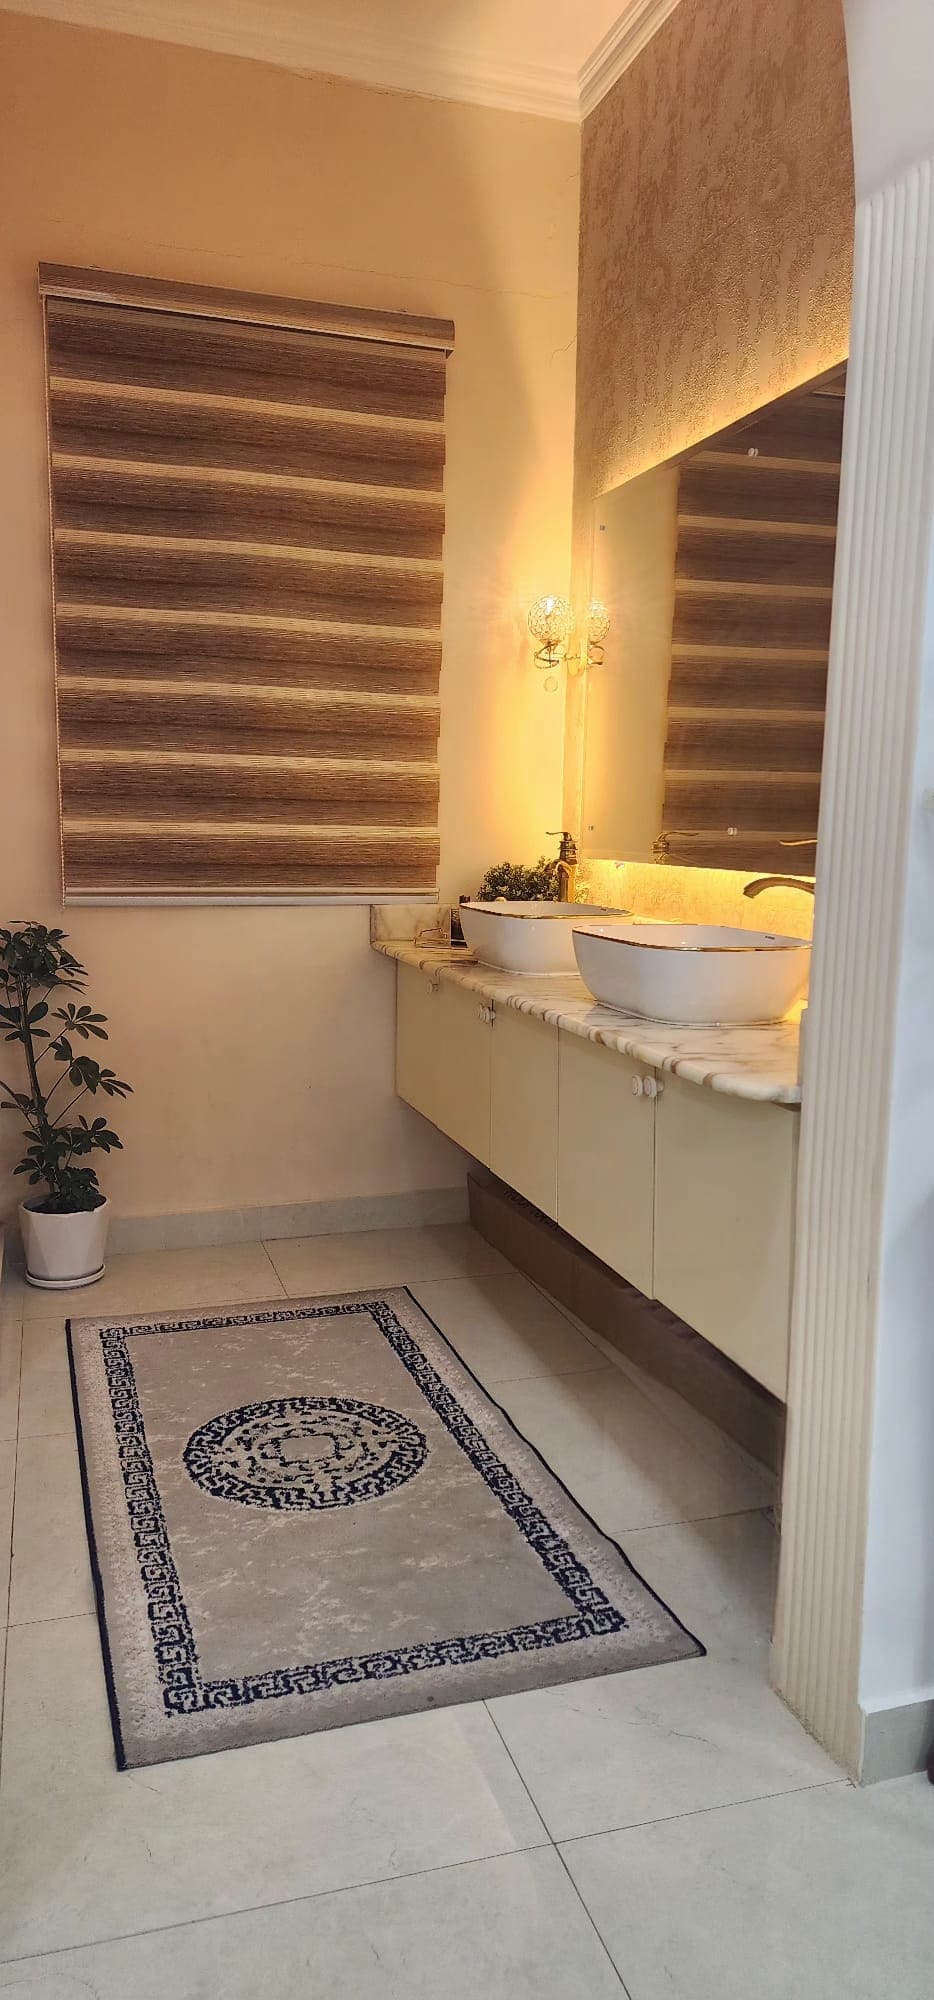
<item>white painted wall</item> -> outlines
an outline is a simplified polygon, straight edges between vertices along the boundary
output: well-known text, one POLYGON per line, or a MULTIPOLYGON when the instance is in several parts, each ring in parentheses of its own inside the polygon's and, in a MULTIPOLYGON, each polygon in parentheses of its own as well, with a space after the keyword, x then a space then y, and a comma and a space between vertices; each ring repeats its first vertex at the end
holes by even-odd
POLYGON ((860 200, 893 179, 903 168, 934 150, 934 0, 843 0, 854 138, 856 193, 860 200))
MULTIPOLYGON (((871 1711, 934 1698, 934 817, 921 803, 925 789, 934 788, 934 471, 931 467, 924 499, 929 560, 925 611, 919 623, 916 701, 917 739, 907 846, 898 993, 892 1053, 892 1084, 888 1154, 877 1164, 885 1174, 860 1678, 860 1704, 871 1711)), ((857 193, 863 200, 921 158, 934 156, 934 0, 845 0, 857 193)), ((934 357, 929 351, 919 365, 934 375, 934 357)))
MULTIPOLYGON (((455 898, 504 855, 534 860, 560 816, 564 699, 544 695, 533 667, 524 609, 542 590, 567 588, 573 430, 578 134, 566 123, 359 87, 200 51, 0 12, 0 186, 7 194, 0 217, 0 579, 0 923, 26 918, 64 924, 91 973, 89 996, 111 1018, 113 1067, 135 1086, 116 1123, 126 1150, 106 1165, 104 1182, 122 1218, 412 1193, 460 1181, 463 1157, 394 1096, 394 970, 368 950, 368 911, 358 908, 72 909, 62 918, 59 883, 43 361, 35 265, 42 259, 269 292, 453 316, 457 329, 448 396, 440 818, 442 895, 455 898)), ((0 1216, 11 1213, 21 1187, 7 1172, 20 1152, 14 1119, 0 1129, 0 1216)))

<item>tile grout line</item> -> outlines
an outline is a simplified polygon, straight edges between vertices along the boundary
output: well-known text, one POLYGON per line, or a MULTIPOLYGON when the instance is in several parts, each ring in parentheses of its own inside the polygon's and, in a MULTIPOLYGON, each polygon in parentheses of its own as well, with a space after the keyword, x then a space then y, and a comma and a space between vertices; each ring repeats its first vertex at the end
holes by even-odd
POLYGON ((686 1810, 613 1826, 596 1828, 588 1832, 569 1835, 556 1839, 554 1843, 559 1850, 590 1840, 643 1831, 647 1828, 666 1825, 719 1812, 731 1812, 752 1804, 765 1804, 772 1800, 798 1796, 810 1792, 834 1790, 842 1786, 851 1789, 858 1789, 842 1771, 838 1778, 818 1779, 809 1784, 790 1786, 779 1791, 752 1794, 739 1799, 723 1801, 709 1806, 697 1806, 686 1810))
POLYGON ((274 1262, 268 1243, 265 1239, 259 1239, 261 1249, 274 1275, 276 1282, 280 1287, 283 1296, 287 1296, 284 1281, 274 1262))
POLYGON ((524 1776, 490 1709, 489 1700, 484 1700, 483 1705, 500 1743, 548 1837, 549 1844, 556 1855, 591 1928, 599 1943, 613 1972, 617 1979, 627 2000, 633 2000, 605 1941, 575 1881, 530 1789, 524 1776))
POLYGON ((748 1469, 765 1472, 779 1484, 779 1479, 727 1432, 721 1430, 714 1419, 688 1402, 677 1389, 655 1378, 615 1347, 607 1337, 592 1329, 534 1278, 529 1277, 528 1281, 605 1359, 630 1386, 647 1401, 669 1426, 696 1449, 702 1456, 706 1456, 705 1447, 689 1434, 692 1426, 682 1427, 665 1407, 664 1398, 666 1394, 677 1398, 687 1410, 734 1448, 748 1469), (650 1392, 653 1388, 661 1392, 661 1400, 650 1392))
MULTIPOLYGON (((230 1921, 239 1917, 283 1909, 336 1896, 349 1895, 361 1890, 383 1887, 464 1868, 508 1860, 516 1856, 546 1852, 555 1846, 543 1825, 546 1838, 532 1845, 512 1848, 389 1875, 378 1875, 356 1882, 340 1884, 266 1902, 246 1904, 230 1910, 210 1911, 203 1915, 114 1934, 0 1958, 0 1967, 28 1965, 38 1959, 103 1948, 144 1938, 196 1928, 206 1924, 230 1921)), ((134 1776, 132 1769, 124 1775, 134 1776)))
POLYGON ((97 1619, 94 1607, 90 1605, 87 1610, 73 1613, 58 1613, 36 1618, 13 1620, 8 1621, 8 1628, 10 1632, 26 1630, 38 1625, 80 1621, 97 1619))
POLYGON ((559 1846, 555 1842, 555 1849, 568 1881, 605 1953, 608 1960, 618 1980, 626 2000, 632 2000, 632 1994, 593 1916, 559 1846))

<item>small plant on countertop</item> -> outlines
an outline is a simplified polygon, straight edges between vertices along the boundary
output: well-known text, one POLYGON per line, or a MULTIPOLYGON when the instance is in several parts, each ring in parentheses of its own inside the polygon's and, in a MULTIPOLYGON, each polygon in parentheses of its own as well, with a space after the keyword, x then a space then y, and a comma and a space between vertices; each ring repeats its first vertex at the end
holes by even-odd
POLYGON ((75 1215, 98 1208, 104 1201, 93 1166, 74 1164, 97 1151, 121 1149, 121 1141, 103 1118, 71 1117, 76 1105, 88 1095, 126 1098, 132 1087, 73 1046, 77 1040, 106 1039, 105 1016, 71 999, 50 1012, 49 1001, 52 994, 83 994, 87 973, 65 946, 65 932, 28 922, 13 930, 0 928, 0 1022, 7 1043, 20 1042, 24 1050, 28 1089, 22 1092, 0 1077, 0 1109, 18 1111, 25 1120, 26 1153, 14 1173, 28 1175, 30 1186, 46 1185, 46 1200, 34 1204, 41 1214, 75 1215), (73 1091, 66 1102, 52 1103, 62 1088, 73 1091), (40 1064, 51 1062, 40 1077, 40 1064), (60 1066, 56 1077, 52 1065, 60 1066))
POLYGON ((541 856, 534 867, 525 867, 520 864, 503 863, 490 868, 485 875, 478 891, 476 901, 490 902, 500 899, 511 901, 557 900, 558 894, 557 863, 541 856))

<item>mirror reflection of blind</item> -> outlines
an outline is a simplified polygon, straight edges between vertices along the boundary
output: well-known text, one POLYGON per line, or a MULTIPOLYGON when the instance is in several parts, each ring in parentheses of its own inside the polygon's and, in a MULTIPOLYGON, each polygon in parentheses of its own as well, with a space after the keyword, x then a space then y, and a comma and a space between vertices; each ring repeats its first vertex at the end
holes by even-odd
POLYGON ((842 369, 709 440, 681 462, 678 497, 676 578, 665 768, 664 820, 671 861, 812 873, 816 841, 846 369, 842 369))
POLYGON ((43 266, 39 271, 46 321, 63 867, 66 898, 296 896, 433 891, 436 879, 445 365, 454 338, 451 323, 43 266))

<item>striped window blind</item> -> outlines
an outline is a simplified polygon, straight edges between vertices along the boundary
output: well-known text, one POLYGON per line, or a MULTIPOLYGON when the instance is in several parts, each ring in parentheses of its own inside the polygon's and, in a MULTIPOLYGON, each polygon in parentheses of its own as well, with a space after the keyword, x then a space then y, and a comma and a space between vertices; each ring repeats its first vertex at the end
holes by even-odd
POLYGON ((679 470, 676 571, 664 792, 664 822, 671 861, 813 873, 816 846, 846 371, 843 365, 684 454, 679 470))
POLYGON ((295 899, 432 892, 436 882, 445 371, 454 336, 451 322, 292 301, 44 265, 39 278, 45 313, 63 878, 65 901, 295 899))

